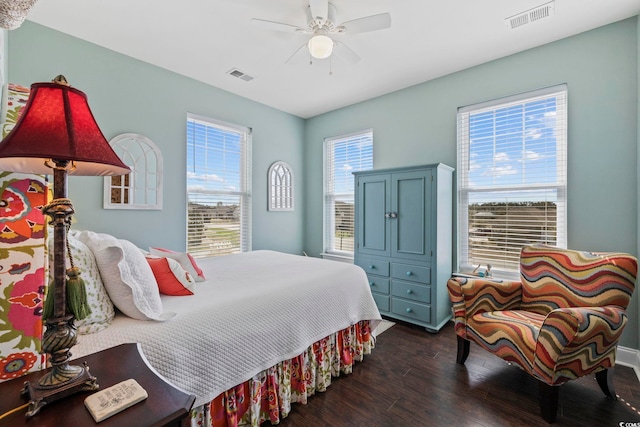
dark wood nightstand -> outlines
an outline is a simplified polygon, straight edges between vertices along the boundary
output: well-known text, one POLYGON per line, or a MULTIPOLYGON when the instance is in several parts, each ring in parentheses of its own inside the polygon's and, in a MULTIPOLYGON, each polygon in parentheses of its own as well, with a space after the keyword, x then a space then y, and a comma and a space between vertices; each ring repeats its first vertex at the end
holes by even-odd
MULTIPOLYGON (((43 407, 40 412, 31 418, 25 418, 26 408, 0 420, 0 426, 18 427, 22 426, 55 427, 63 426, 138 427, 152 427, 168 426, 179 427, 188 414, 195 400, 195 396, 187 394, 168 383, 149 365, 138 344, 124 344, 84 357, 76 359, 73 364, 88 363, 92 375, 96 376, 101 390, 127 379, 134 378, 147 392, 149 398, 97 424, 84 405, 84 399, 93 392, 81 392, 43 407)), ((9 381, 0 383, 0 415, 27 402, 27 398, 22 396, 20 392, 26 380, 35 381, 42 376, 42 372, 37 372, 9 381)))

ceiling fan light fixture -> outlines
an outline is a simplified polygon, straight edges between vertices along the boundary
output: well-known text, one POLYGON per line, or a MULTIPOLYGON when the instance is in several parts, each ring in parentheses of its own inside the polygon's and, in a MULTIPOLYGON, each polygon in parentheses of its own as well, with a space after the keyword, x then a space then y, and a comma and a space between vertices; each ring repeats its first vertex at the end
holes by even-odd
POLYGON ((324 59, 329 57, 332 53, 334 44, 332 39, 326 35, 322 34, 317 34, 310 39, 308 43, 308 49, 310 54, 313 58, 320 59, 324 59))

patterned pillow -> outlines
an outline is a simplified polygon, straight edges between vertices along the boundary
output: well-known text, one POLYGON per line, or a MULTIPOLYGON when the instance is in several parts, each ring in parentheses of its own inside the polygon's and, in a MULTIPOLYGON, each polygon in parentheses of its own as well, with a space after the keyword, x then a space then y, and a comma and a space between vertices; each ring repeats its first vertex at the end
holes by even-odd
MULTIPOLYGON (((91 310, 89 316, 83 319, 75 319, 75 325, 79 334, 88 334, 100 331, 108 327, 113 320, 115 313, 113 304, 110 299, 103 284, 95 258, 92 252, 86 245, 71 234, 69 234, 68 239, 75 267, 79 267, 81 273, 80 277, 84 280, 87 296, 87 300, 91 310)), ((49 239, 49 267, 50 284, 53 279, 53 238, 52 235, 49 239)), ((71 265, 68 259, 66 261, 68 267, 71 265)))
POLYGON ((78 234, 78 239, 86 243, 93 253, 106 289, 114 305, 127 316, 140 320, 168 320, 174 317, 176 313, 164 313, 158 287, 152 272, 141 251, 129 241, 121 239, 105 234, 96 233, 89 231, 83 231, 78 234))

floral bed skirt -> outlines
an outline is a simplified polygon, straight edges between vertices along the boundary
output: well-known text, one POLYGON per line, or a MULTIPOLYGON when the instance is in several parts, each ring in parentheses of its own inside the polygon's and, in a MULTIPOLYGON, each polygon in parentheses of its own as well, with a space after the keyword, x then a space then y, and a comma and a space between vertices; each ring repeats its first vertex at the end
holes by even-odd
POLYGON ((331 378, 343 374, 351 374, 355 361, 362 361, 365 354, 370 354, 375 342, 371 332, 369 321, 363 321, 337 332, 314 343, 298 356, 275 365, 261 372, 249 380, 223 393, 207 404, 191 409, 190 418, 192 427, 224 427, 247 426, 257 427, 267 419, 273 424, 277 424, 290 413, 292 403, 306 404, 308 397, 318 392, 324 392, 331 383, 331 378))

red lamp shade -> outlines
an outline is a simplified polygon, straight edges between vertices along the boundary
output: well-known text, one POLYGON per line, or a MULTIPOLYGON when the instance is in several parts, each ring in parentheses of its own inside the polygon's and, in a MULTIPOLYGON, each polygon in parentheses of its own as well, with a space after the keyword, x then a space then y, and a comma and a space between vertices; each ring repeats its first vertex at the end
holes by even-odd
POLYGON ((72 175, 96 175, 100 176, 128 174, 131 170, 120 159, 112 149, 99 128, 87 103, 87 97, 84 93, 65 84, 53 82, 53 83, 32 83, 29 99, 15 127, 0 143, 0 170, 5 171, 41 174, 52 174, 52 160, 71 161, 71 166, 66 171, 72 175))

